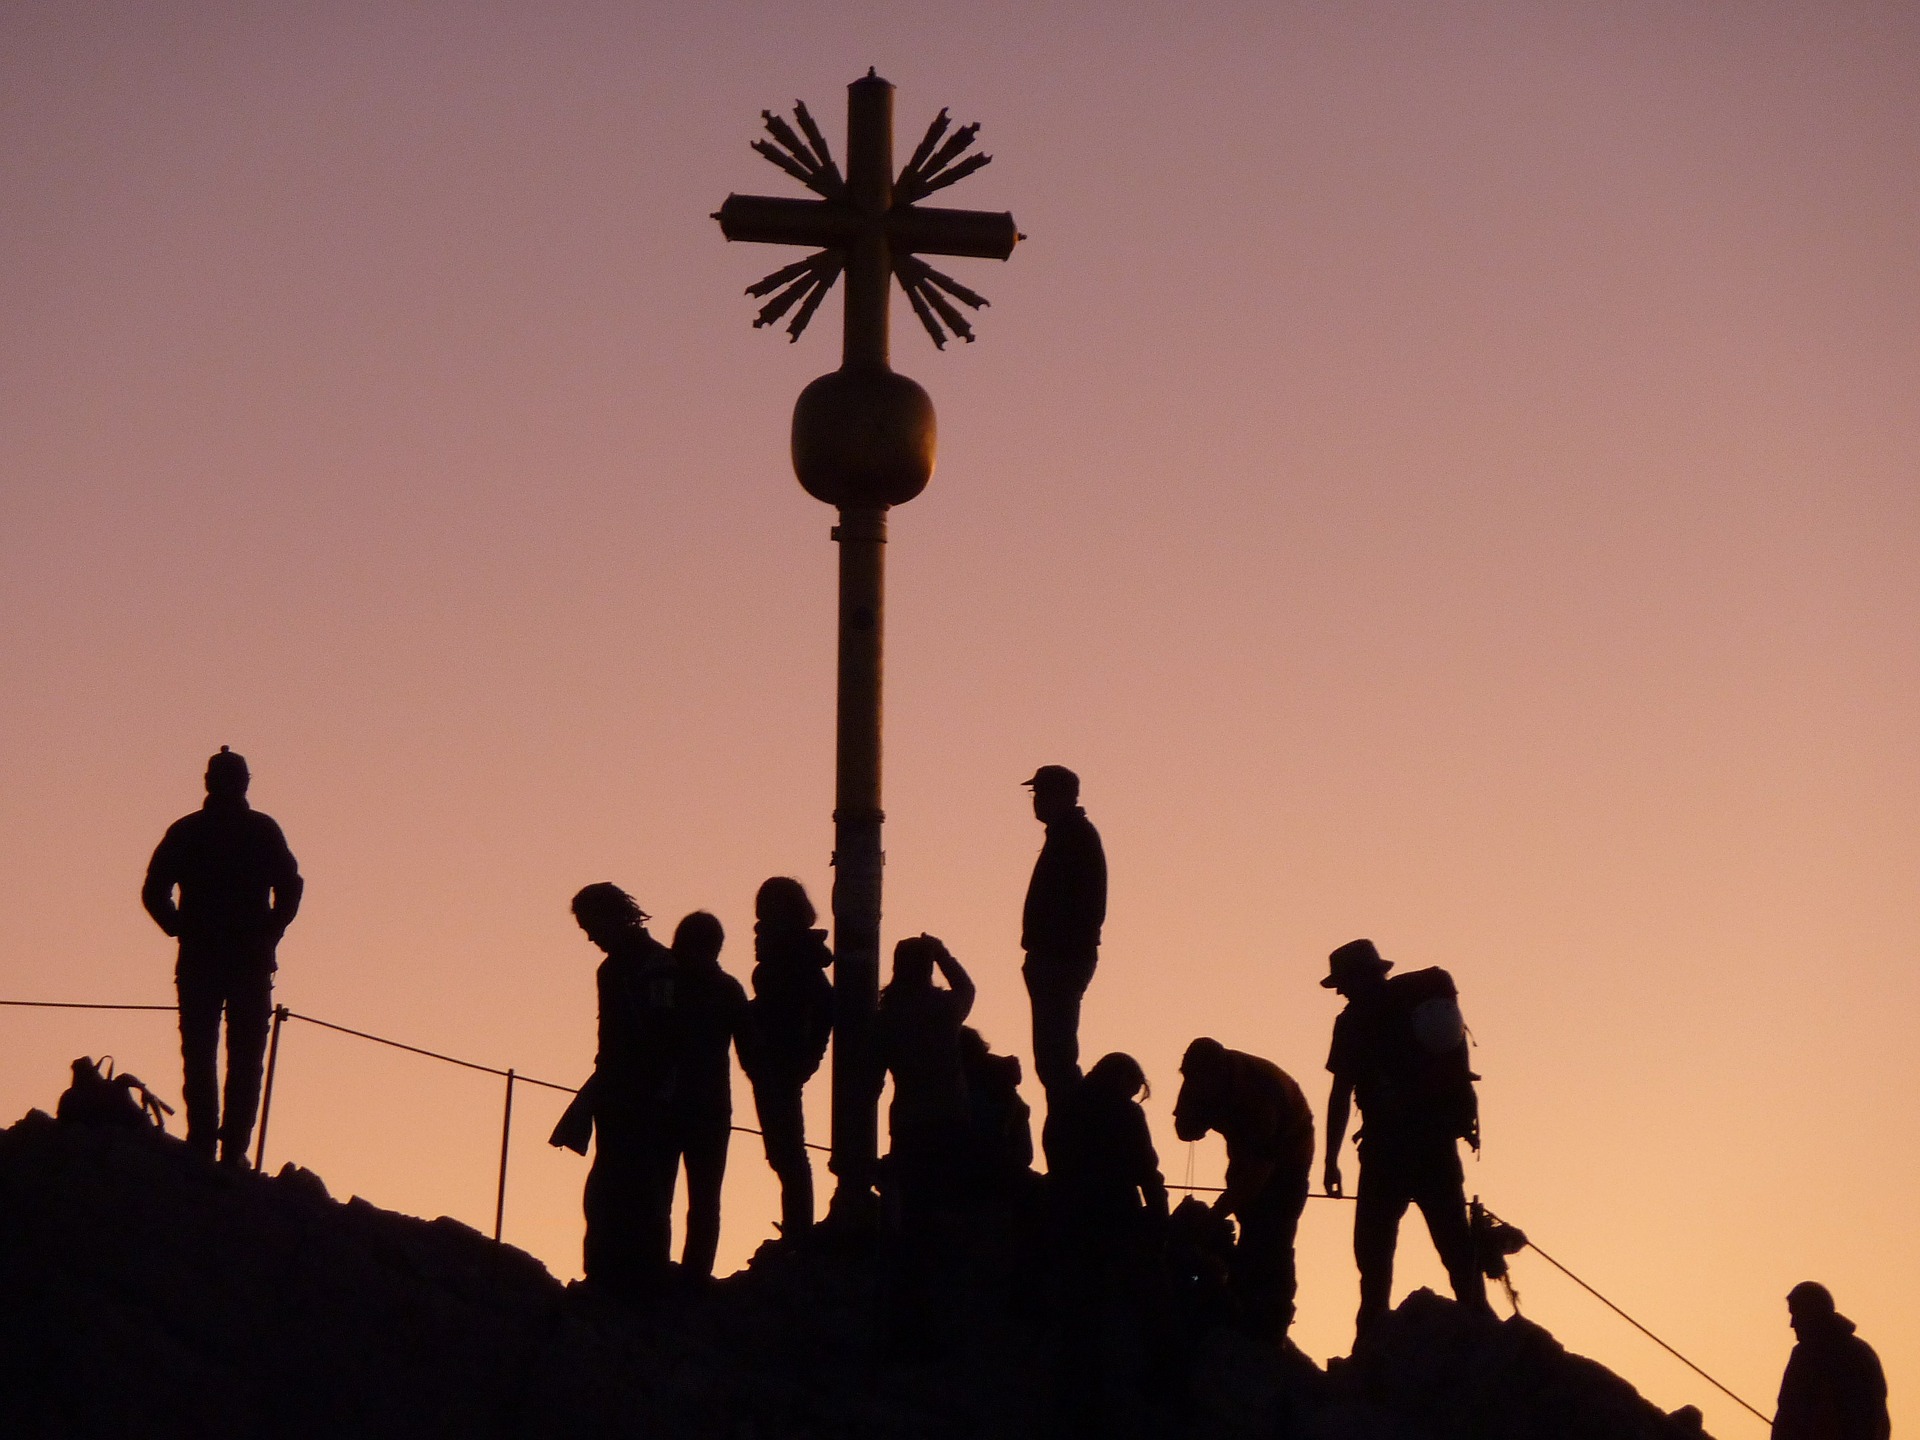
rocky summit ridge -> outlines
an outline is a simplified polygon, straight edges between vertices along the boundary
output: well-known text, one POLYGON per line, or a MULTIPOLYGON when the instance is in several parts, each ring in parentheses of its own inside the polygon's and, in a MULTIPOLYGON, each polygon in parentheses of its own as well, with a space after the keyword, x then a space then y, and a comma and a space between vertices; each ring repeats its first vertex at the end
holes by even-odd
MULTIPOLYGON (((763 1246, 746 1271, 632 1306, 557 1281, 533 1258, 450 1219, 427 1221, 331 1198, 318 1176, 290 1165, 271 1177, 216 1167, 165 1135, 63 1125, 36 1110, 0 1134, 0 1436, 27 1437, 625 1437, 713 1440, 1049 1439, 1078 1433, 1062 1415, 1047 1311, 987 1265, 960 1264, 943 1273, 938 1334, 909 1347, 893 1325, 888 1257, 814 1241, 763 1246)), ((1424 1290, 1402 1303, 1362 1355, 1324 1371, 1292 1349, 1277 1351, 1223 1328, 1187 1336, 1184 1378, 1130 1417, 1139 1435, 1236 1440, 1695 1440, 1698 1415, 1667 1415, 1602 1366, 1567 1353, 1546 1331, 1521 1318, 1479 1324, 1424 1290)))

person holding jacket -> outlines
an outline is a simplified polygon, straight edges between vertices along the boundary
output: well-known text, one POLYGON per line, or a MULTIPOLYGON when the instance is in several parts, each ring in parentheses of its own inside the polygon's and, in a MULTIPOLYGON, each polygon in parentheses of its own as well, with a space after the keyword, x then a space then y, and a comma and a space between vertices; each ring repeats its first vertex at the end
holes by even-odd
POLYGON ((668 1133, 667 1118, 677 1078, 676 1029, 679 994, 678 968, 672 953, 646 930, 647 915, 630 894, 607 881, 585 886, 574 896, 571 909, 583 933, 605 956, 597 970, 598 1042, 594 1070, 556 1126, 549 1143, 585 1154, 591 1142, 594 1156, 584 1188, 583 1268, 588 1282, 617 1294, 637 1295, 656 1283, 668 1268, 671 1240, 671 1205, 678 1154, 668 1133))
POLYGON ((747 1009, 753 1038, 743 1060, 752 1089, 767 1161, 781 1183, 781 1233, 788 1238, 804 1234, 814 1222, 813 1174, 806 1146, 802 1100, 805 1085, 819 1067, 833 1028, 833 990, 826 971, 834 959, 823 930, 814 928, 816 910, 799 880, 774 876, 763 883, 756 896, 755 965, 751 975, 752 997, 747 1009))
POLYGON ((1022 946, 1025 956, 1022 971, 1031 1002, 1034 1070, 1050 1106, 1080 1079, 1078 1029, 1082 1001, 1095 972, 1107 901, 1107 868, 1100 836, 1078 802, 1080 782, 1076 774, 1063 766, 1043 765, 1025 784, 1031 788, 1034 814, 1046 827, 1046 837, 1033 869, 1023 911, 1022 946))

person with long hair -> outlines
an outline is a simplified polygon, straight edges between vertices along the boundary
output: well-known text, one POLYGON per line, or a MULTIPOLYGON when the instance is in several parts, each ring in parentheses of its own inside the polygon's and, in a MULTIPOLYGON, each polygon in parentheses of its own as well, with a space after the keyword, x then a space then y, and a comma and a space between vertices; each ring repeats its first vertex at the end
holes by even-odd
POLYGON ((772 877, 761 885, 756 897, 755 964, 751 977, 753 996, 748 1006, 753 1040, 742 1058, 752 1089, 767 1161, 781 1183, 781 1233, 790 1238, 807 1232, 814 1220, 813 1176, 806 1145, 803 1106, 804 1085, 818 1070, 833 1028, 833 989, 826 973, 833 960, 824 929, 813 928, 817 913, 802 883, 789 877, 772 877))

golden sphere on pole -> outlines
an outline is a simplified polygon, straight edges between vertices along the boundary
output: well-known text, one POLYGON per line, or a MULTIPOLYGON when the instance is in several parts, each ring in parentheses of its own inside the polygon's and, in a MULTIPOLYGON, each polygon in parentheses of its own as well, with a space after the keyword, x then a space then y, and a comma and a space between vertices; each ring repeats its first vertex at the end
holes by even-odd
POLYGON ((935 467, 936 418, 929 394, 910 378, 874 365, 844 367, 814 380, 801 392, 794 410, 791 445, 793 465, 800 483, 814 498, 843 509, 883 508, 909 501, 923 491, 935 467))

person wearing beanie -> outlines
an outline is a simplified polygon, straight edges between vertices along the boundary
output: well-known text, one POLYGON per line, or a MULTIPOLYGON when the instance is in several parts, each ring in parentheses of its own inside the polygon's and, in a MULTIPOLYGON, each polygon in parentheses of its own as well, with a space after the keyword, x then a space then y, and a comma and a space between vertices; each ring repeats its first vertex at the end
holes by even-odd
POLYGON ((243 757, 224 746, 206 764, 204 806, 170 825, 152 856, 142 890, 142 903, 163 932, 179 941, 176 971, 188 1145, 225 1164, 244 1167, 257 1112, 270 1021, 277 945, 299 909, 304 883, 278 823, 246 802, 250 773, 243 757), (218 1055, 223 1015, 227 1026, 224 1098, 219 1079, 218 1055))

